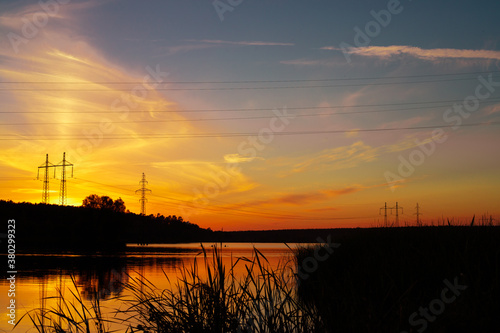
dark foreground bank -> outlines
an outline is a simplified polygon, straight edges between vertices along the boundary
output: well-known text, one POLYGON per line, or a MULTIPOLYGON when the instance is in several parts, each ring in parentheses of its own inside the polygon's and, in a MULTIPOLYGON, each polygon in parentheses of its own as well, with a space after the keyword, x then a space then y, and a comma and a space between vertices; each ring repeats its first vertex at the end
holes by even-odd
POLYGON ((500 311, 500 227, 454 227, 397 228, 356 230, 348 233, 331 233, 332 241, 338 244, 332 253, 320 252, 310 249, 298 251, 299 283, 298 291, 301 299, 317 308, 325 327, 332 332, 499 332, 498 315, 500 311))
MULTIPOLYGON (((296 250, 296 260, 277 269, 266 266, 266 260, 257 250, 253 260, 247 261, 248 273, 243 279, 235 278, 232 267, 225 267, 215 246, 204 257, 206 268, 212 272, 207 277, 187 267, 176 289, 161 291, 146 280, 130 279, 119 288, 128 289, 135 297, 129 300, 130 307, 119 312, 132 319, 121 323, 127 332, 498 332, 497 315, 500 310, 500 227, 454 227, 445 227, 321 230, 319 236, 328 243, 296 250)), ((83 316, 69 316, 64 309, 38 309, 23 318, 36 325, 45 317, 45 324, 37 327, 39 332, 63 332, 59 328, 61 317, 65 320, 63 327, 77 327, 83 331, 111 332, 106 323, 117 319, 102 317, 98 294, 96 289, 94 300, 83 316)), ((83 309, 83 301, 74 308, 83 309)), ((86 293, 92 295, 92 289, 86 293)))

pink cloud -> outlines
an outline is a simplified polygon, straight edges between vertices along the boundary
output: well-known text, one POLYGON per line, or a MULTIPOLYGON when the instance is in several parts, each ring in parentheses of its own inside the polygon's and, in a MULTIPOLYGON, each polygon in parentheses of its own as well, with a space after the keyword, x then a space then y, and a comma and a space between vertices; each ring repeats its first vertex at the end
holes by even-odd
MULTIPOLYGON (((347 49, 347 53, 370 57, 387 58, 399 55, 407 55, 426 60, 432 60, 445 58, 464 59, 493 59, 500 60, 500 51, 490 50, 480 50, 458 49, 444 48, 426 49, 410 46, 393 45, 389 46, 377 46, 355 47, 347 49)), ((342 51, 339 47, 327 46, 320 49, 329 50, 342 51)))
POLYGON ((246 207, 268 205, 291 205, 296 206, 309 204, 317 202, 321 202, 332 198, 357 192, 363 189, 363 187, 347 187, 342 189, 332 190, 324 190, 307 192, 292 194, 287 194, 279 196, 265 200, 256 200, 239 204, 235 206, 231 206, 231 208, 240 207, 246 207))

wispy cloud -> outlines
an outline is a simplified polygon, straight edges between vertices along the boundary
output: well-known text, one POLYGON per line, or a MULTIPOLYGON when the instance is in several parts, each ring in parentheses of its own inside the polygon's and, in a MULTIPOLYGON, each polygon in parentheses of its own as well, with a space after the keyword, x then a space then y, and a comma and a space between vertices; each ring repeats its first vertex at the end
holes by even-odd
POLYGON ((338 190, 328 190, 313 192, 293 194, 289 194, 266 201, 275 204, 300 205, 315 202, 321 201, 338 196, 355 192, 360 189, 350 188, 351 187, 338 190))
POLYGON ((300 59, 284 60, 280 61, 281 64, 288 65, 306 67, 316 66, 327 67, 347 66, 348 65, 345 60, 346 59, 341 58, 343 59, 337 58, 339 59, 300 59))
MULTIPOLYGON (((193 44, 179 45, 168 47, 167 46, 167 50, 166 55, 171 55, 179 53, 183 53, 196 50, 206 49, 215 47, 215 45, 209 44, 199 43, 197 44, 193 44)), ((163 53, 159 56, 161 56, 165 55, 165 53, 163 53)))
MULTIPOLYGON (((342 49, 336 46, 326 46, 319 48, 322 50, 336 51, 339 55, 331 58, 315 59, 309 59, 305 58, 280 61, 280 64, 304 67, 337 67, 354 66, 354 64, 347 63, 342 53, 345 52, 350 55, 356 55, 381 61, 392 60, 408 57, 430 62, 437 62, 453 60, 465 65, 482 61, 500 60, 500 51, 492 50, 479 50, 457 49, 446 48, 426 49, 412 46, 392 45, 390 46, 378 46, 356 47, 342 49)), ((369 66, 363 62, 357 62, 355 65, 358 69, 361 65, 369 66)))
POLYGON ((207 184, 218 184, 218 191, 222 194, 245 192, 258 187, 258 184, 249 179, 242 171, 233 171, 230 175, 226 169, 226 165, 214 162, 203 160, 170 160, 168 161, 153 162, 149 164, 163 175, 168 175, 172 177, 169 187, 174 188, 179 193, 184 193, 189 196, 189 200, 193 200, 195 196, 200 196, 207 184), (194 192, 193 189, 199 189, 194 192))
POLYGON ((237 153, 233 153, 235 154, 228 154, 224 155, 224 159, 226 163, 241 163, 250 162, 254 160, 254 159, 258 159, 263 160, 263 158, 261 157, 249 157, 243 156, 237 153))
POLYGON ((417 126, 423 123, 430 121, 436 117, 430 114, 428 115, 421 115, 401 120, 386 122, 379 127, 383 129, 386 128, 407 127, 417 126))
POLYGON ((376 159, 380 152, 379 148, 375 148, 367 145, 360 141, 358 141, 351 145, 324 150, 298 163, 294 164, 289 173, 299 173, 326 167, 332 168, 336 170, 339 169, 351 168, 363 163, 370 162, 376 159))
MULTIPOLYGON (((298 156, 288 159, 283 159, 279 162, 282 170, 278 176, 285 177, 295 174, 305 173, 326 170, 330 171, 355 168, 370 163, 379 159, 385 154, 404 151, 415 147, 419 144, 415 140, 415 138, 428 139, 428 133, 424 131, 417 132, 407 136, 401 140, 383 145, 377 146, 371 146, 366 144, 362 141, 355 142, 350 145, 326 149, 306 156, 298 156)), ((423 117, 416 117, 409 120, 412 124, 417 124, 427 119, 423 117)), ((393 124, 398 125, 397 121, 393 124)))
POLYGON ((255 41, 234 41, 216 40, 204 39, 200 40, 195 40, 191 39, 185 41, 192 42, 205 43, 209 44, 228 45, 250 46, 293 46, 296 44, 292 43, 275 42, 255 41))
POLYGON ((389 46, 377 46, 355 47, 344 50, 334 46, 327 46, 320 48, 324 50, 343 51, 352 54, 368 57, 387 58, 405 55, 425 60, 448 59, 500 59, 500 51, 490 50, 480 50, 458 49, 445 48, 425 49, 413 46, 395 45, 389 46))
POLYGON ((261 41, 235 41, 215 40, 205 39, 199 40, 193 39, 184 40, 189 44, 185 44, 167 47, 166 55, 171 55, 179 53, 183 53, 193 51, 230 45, 231 46, 294 46, 293 43, 267 42, 261 41))
POLYGON ((44 15, 50 14, 48 20, 59 19, 69 20, 71 15, 81 13, 81 11, 96 7, 102 6, 112 2, 116 2, 116 0, 104 0, 100 1, 88 0, 62 3, 56 2, 50 3, 50 1, 42 1, 25 5, 13 2, 4 7, 4 11, 0 16, 0 25, 4 27, 9 27, 14 29, 18 29, 25 24, 26 20, 33 20, 33 15, 39 14, 44 15))
POLYGON ((500 103, 492 105, 489 106, 486 106, 484 110, 485 110, 485 114, 490 115, 496 113, 500 113, 500 103))
MULTIPOLYGON (((123 145, 111 140, 104 140, 104 136, 121 135, 128 137, 136 137, 138 133, 167 130, 164 123, 150 123, 146 126, 133 121, 151 119, 155 111, 173 108, 176 104, 153 89, 147 89, 140 85, 129 85, 128 91, 119 86, 104 82, 138 82, 148 73, 145 67, 139 74, 118 66, 86 41, 61 33, 51 25, 46 25, 46 36, 30 40, 18 55, 14 55, 10 48, 0 48, 0 76, 4 81, 26 82, 23 87, 32 91, 12 90, 2 102, 3 106, 19 113, 12 113, 4 116, 3 121, 7 123, 22 123, 22 126, 4 126, 1 133, 27 139, 33 136, 32 140, 9 141, 5 143, 0 154, 0 163, 8 165, 4 160, 12 160, 12 156, 20 156, 13 166, 20 170, 33 170, 33 162, 31 156, 41 156, 41 163, 46 152, 67 152, 72 163, 85 163, 94 159, 98 156, 104 156, 109 160, 138 146, 146 147, 143 151, 152 145, 142 140, 136 140, 123 145), (71 86, 63 84, 37 84, 38 81, 71 82, 71 86), (60 135, 64 137, 59 140, 49 141, 52 135, 60 135), (145 95, 133 95, 133 91, 139 88, 145 95), (145 110, 145 113, 128 113, 129 110, 145 110), (73 141, 71 137, 81 138, 73 141), (105 129, 103 123, 109 124, 105 129), (82 109, 89 113, 81 113, 82 109), (44 116, 37 112, 45 112, 44 116), (110 110, 115 113, 105 113, 110 110)), ((192 128, 188 123, 179 126, 168 126, 172 132, 185 132, 192 128)), ((184 119, 179 115, 172 113, 174 119, 184 119)), ((175 146, 164 140, 165 147, 175 146)))
POLYGON ((322 190, 305 192, 299 193, 278 195, 264 200, 259 200, 247 201, 240 204, 231 206, 230 208, 248 207, 284 205, 295 206, 305 205, 325 201, 339 196, 346 195, 357 192, 363 189, 363 187, 355 186, 332 190, 322 190))

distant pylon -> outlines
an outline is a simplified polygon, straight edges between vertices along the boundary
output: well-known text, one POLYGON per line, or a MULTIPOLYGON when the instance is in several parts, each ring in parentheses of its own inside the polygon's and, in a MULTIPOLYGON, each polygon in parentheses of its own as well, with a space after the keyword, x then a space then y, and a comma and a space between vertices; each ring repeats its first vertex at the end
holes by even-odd
POLYGON ((421 226, 421 222, 422 223, 420 219, 420 214, 421 216, 419 204, 417 202, 416 207, 416 220, 417 226, 421 226))
POLYGON ((379 210, 379 214, 381 214, 380 210, 381 211, 383 208, 384 212, 384 227, 385 227, 389 226, 387 224, 387 212, 388 206, 387 208, 387 204, 385 201, 384 207, 380 208, 379 210))
POLYGON ((396 202, 396 206, 389 209, 391 209, 391 215, 392 213, 392 209, 395 209, 396 211, 396 217, 395 226, 398 227, 399 227, 399 209, 401 209, 402 214, 403 212, 403 208, 398 206, 398 202, 396 202))
POLYGON ((65 205, 67 201, 66 199, 67 195, 66 178, 66 167, 71 167, 71 177, 73 177, 73 164, 66 160, 65 155, 65 151, 63 154, 63 159, 59 164, 54 166, 55 167, 62 167, 59 198, 60 204, 61 205, 65 205))
POLYGON ((39 177, 40 169, 44 169, 43 192, 42 190, 42 203, 47 204, 51 203, 50 202, 49 193, 49 168, 54 167, 54 165, 48 161, 48 154, 46 154, 46 160, 44 164, 38 167, 37 178, 37 179, 41 179, 39 177))
POLYGON ((139 183, 141 184, 141 188, 135 191, 137 192, 135 193, 139 192, 141 193, 141 197, 139 201, 141 202, 141 215, 146 215, 146 204, 147 200, 146 195, 147 192, 152 192, 151 190, 146 188, 146 186, 148 183, 146 180, 145 174, 143 172, 142 174, 142 178, 140 182, 139 183))

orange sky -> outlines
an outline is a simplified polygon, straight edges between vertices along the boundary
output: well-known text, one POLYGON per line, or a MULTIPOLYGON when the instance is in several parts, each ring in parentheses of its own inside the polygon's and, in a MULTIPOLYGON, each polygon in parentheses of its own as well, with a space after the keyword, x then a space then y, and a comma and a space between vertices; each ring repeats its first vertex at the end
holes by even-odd
MULTIPOLYGON (((465 76, 468 80, 423 84, 371 85, 372 80, 356 81, 357 85, 333 89, 325 87, 319 89, 234 90, 230 92, 174 89, 201 87, 195 84, 185 85, 170 82, 192 81, 193 73, 183 76, 168 58, 149 57, 146 61, 124 61, 119 50, 113 53, 75 27, 83 24, 74 14, 88 7, 79 3, 62 8, 58 15, 17 53, 13 52, 5 33, 0 48, 0 130, 0 200, 41 202, 42 181, 36 179, 37 168, 44 163, 46 153, 51 163, 60 163, 64 151, 74 167, 74 178, 67 179, 68 204, 79 206, 85 196, 94 193, 123 199, 132 212, 140 213, 139 197, 136 193, 143 171, 149 183, 147 214, 180 215, 201 226, 227 230, 374 226, 383 222, 378 210, 387 202, 391 208, 397 201, 404 209, 400 219, 415 224, 415 206, 419 202, 424 222, 443 217, 470 219, 472 215, 491 214, 498 218, 499 184, 498 129, 499 93, 496 87, 478 109, 460 121, 477 125, 449 128, 457 122, 443 118, 448 109, 476 92, 481 83, 480 77, 498 82, 498 51, 466 50, 456 53, 443 48, 425 49, 399 46, 359 49, 357 66, 345 64, 327 70, 304 72, 302 62, 292 77, 311 80, 346 78, 341 69, 348 66, 352 77, 374 77, 395 76, 407 79, 413 75, 443 73, 439 80, 449 80, 453 73, 472 73, 465 76), (402 52, 418 60, 393 64, 393 56, 402 52), (447 139, 432 132, 443 127, 447 139), (395 184, 387 184, 393 175, 399 176, 395 184), (413 159, 410 169, 400 164, 413 159), (251 109, 255 112, 237 112, 233 109, 251 109), (428 101, 442 101, 429 107, 428 101), (379 106, 361 108, 360 104, 379 106)), ((30 11, 8 10, 0 19, 2 32, 17 31, 23 23, 17 19, 30 11)), ((243 84, 223 84, 224 76, 210 74, 210 60, 206 60, 207 72, 196 81, 217 81, 202 88, 239 87, 243 84)), ((250 67, 237 80, 278 80, 284 76, 265 76, 265 70, 254 76, 250 67)), ((50 179, 50 203, 58 203, 59 179, 50 179)), ((296 68, 294 64, 284 61, 274 64, 278 68, 296 68)), ((184 61, 199 63, 186 54, 184 61)), ((484 94, 488 88, 483 85, 480 91, 484 94)), ((310 85, 325 84, 312 81, 310 85)))

